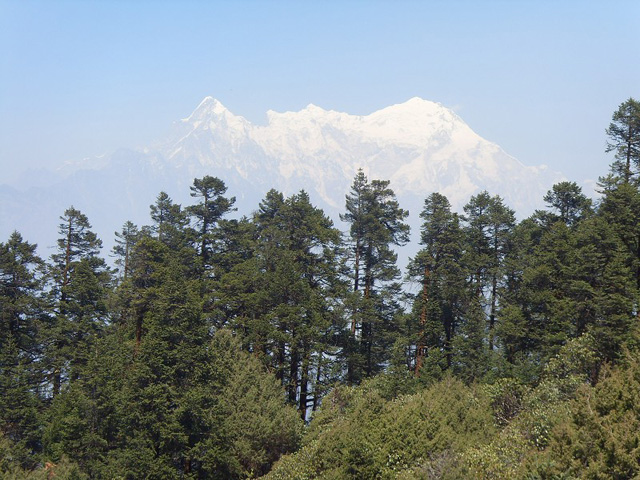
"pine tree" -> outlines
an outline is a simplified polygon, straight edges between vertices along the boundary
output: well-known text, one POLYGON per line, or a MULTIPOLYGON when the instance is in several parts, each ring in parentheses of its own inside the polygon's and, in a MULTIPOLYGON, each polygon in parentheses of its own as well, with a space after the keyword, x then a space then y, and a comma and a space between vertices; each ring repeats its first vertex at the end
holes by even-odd
POLYGON ((452 343, 458 327, 463 308, 465 281, 465 271, 459 260, 462 254, 462 235, 457 214, 452 212, 447 198, 435 192, 425 200, 424 208, 420 215, 423 220, 420 243, 424 247, 409 264, 409 276, 420 281, 421 287, 415 298, 412 317, 419 319, 415 334, 416 339, 414 371, 419 376, 424 360, 428 363, 427 374, 437 375, 436 371, 451 368, 453 356, 452 343))
MULTIPOLYGON (((519 223, 514 229, 512 237, 512 246, 505 258, 505 280, 501 295, 501 307, 498 313, 499 317, 496 332, 504 357, 508 374, 529 381, 536 377, 541 366, 539 355, 541 350, 541 329, 546 323, 540 319, 542 303, 539 298, 540 289, 545 288, 546 283, 539 280, 535 255, 543 233, 547 227, 547 216, 540 217, 540 211, 519 223)), ((541 266, 542 273, 547 271, 545 266, 541 266)))
MULTIPOLYGON (((213 339, 211 326, 203 314, 200 281, 184 258, 186 247, 179 247, 184 254, 178 255, 158 238, 142 235, 132 253, 130 278, 123 284, 135 313, 135 322, 122 326, 126 332, 124 352, 128 348, 121 387, 115 389, 113 417, 117 418, 107 466, 101 467, 108 477, 121 476, 164 478, 244 478, 252 470, 264 472, 277 457, 297 444, 299 432, 295 411, 284 407, 284 394, 262 370, 259 359, 237 351, 239 342, 231 338, 229 332, 213 339), (259 444, 267 438, 268 444, 259 444)), ((88 410, 93 409, 91 401, 84 400, 88 410)), ((192 249, 192 259, 200 256, 192 249)))
POLYGON ((233 336, 230 330, 222 329, 216 333, 211 343, 212 363, 223 379, 219 392, 219 402, 215 412, 220 415, 221 425, 218 434, 223 433, 224 443, 216 436, 210 436, 206 443, 208 450, 214 454, 226 449, 226 465, 219 465, 217 478, 242 478, 266 474, 274 462, 282 455, 292 451, 299 445, 302 423, 295 408, 284 404, 282 387, 274 376, 268 373, 258 358, 242 350, 240 340, 233 336))
MULTIPOLYGON (((350 224, 350 229, 349 234, 351 241, 351 257, 353 261, 353 291, 356 292, 360 290, 361 274, 361 264, 365 239, 365 224, 364 217, 366 213, 367 195, 369 188, 367 179, 361 168, 354 179, 351 189, 351 195, 346 195, 346 213, 340 217, 342 221, 350 224)), ((352 334, 356 334, 356 317, 354 316, 351 323, 351 330, 352 334)))
POLYGON ((576 329, 578 336, 588 330, 595 340, 595 345, 599 355, 605 361, 614 361, 618 359, 626 343, 634 341, 632 328, 637 291, 633 273, 627 261, 627 251, 616 235, 613 226, 601 218, 596 217, 582 222, 577 232, 575 261, 574 266, 575 271, 570 286, 570 291, 575 301, 577 316, 576 329))
POLYGON ((640 170, 640 102, 630 98, 622 103, 613 115, 612 121, 606 131, 608 138, 606 152, 614 151, 616 160, 611 166, 612 174, 616 176, 626 183, 632 182, 637 185, 639 179, 634 179, 640 170))
POLYGON ((212 247, 216 240, 214 233, 218 223, 226 214, 234 210, 235 197, 228 198, 223 196, 226 192, 227 188, 223 181, 215 177, 206 176, 200 179, 194 179, 193 186, 190 187, 191 191, 191 196, 201 201, 197 204, 189 207, 185 210, 194 220, 199 246, 199 254, 206 269, 213 253, 212 247))
POLYGON ((38 413, 43 407, 40 387, 43 382, 40 360, 42 353, 39 332, 43 318, 44 308, 41 296, 42 278, 44 262, 36 255, 36 245, 24 241, 18 232, 13 232, 6 243, 0 243, 0 436, 11 442, 12 456, 12 464, 17 467, 29 469, 33 468, 37 460, 35 456, 41 449, 38 413))
POLYGON ((393 191, 389 186, 390 181, 374 180, 369 183, 363 172, 359 170, 352 185, 351 194, 346 196, 346 213, 340 218, 350 224, 349 258, 353 266, 350 278, 353 285, 351 303, 351 335, 345 343, 345 354, 348 366, 348 381, 357 382, 364 376, 370 376, 378 372, 387 360, 390 347, 393 343, 393 318, 399 311, 396 299, 401 287, 394 281, 400 276, 396 264, 397 256, 392 247, 406 244, 409 237, 409 227, 405 222, 408 212, 400 208, 393 191))
POLYGON ((113 470, 110 464, 113 452, 121 446, 123 435, 118 430, 122 423, 122 416, 118 415, 126 372, 130 365, 130 350, 120 328, 116 326, 107 330, 100 339, 92 343, 92 351, 83 370, 83 375, 72 383, 53 399, 43 418, 43 431, 44 459, 58 466, 61 459, 68 457, 92 478, 117 478, 118 472, 113 470))
POLYGON ((609 224, 613 226, 616 233, 626 248, 627 254, 626 264, 633 270, 636 281, 637 288, 640 289, 640 190, 629 183, 624 183, 605 190, 598 212, 609 224))
MULTIPOLYGON (((138 241, 132 254, 132 269, 127 292, 134 314, 134 323, 125 325, 129 340, 131 364, 128 368, 117 412, 121 422, 122 447, 116 452, 116 465, 139 476, 149 475, 166 478, 174 478, 181 474, 190 474, 199 458, 191 452, 201 440, 206 404, 192 399, 195 394, 199 399, 198 386, 209 383, 207 363, 208 328, 202 318, 198 282, 191 277, 190 265, 185 265, 183 255, 178 255, 161 240, 144 235, 138 241)), ((174 230, 172 239, 178 238, 183 234, 174 230)))
POLYGON ((550 191, 544 196, 544 201, 552 208, 557 211, 558 220, 563 222, 569 226, 573 226, 592 213, 591 207, 592 201, 584 195, 581 188, 574 182, 568 182, 564 181, 554 185, 550 191))
POLYGON ((118 272, 119 276, 122 281, 126 280, 130 273, 130 259, 132 250, 140 233, 137 226, 128 220, 123 226, 121 232, 115 232, 115 245, 112 250, 114 255, 116 257, 115 264, 118 268, 118 272))
POLYGON ((301 416, 305 419, 307 408, 318 405, 320 396, 326 387, 332 361, 332 343, 339 317, 337 312, 341 295, 338 252, 340 244, 340 233, 325 214, 311 204, 308 194, 303 191, 286 199, 278 192, 272 190, 265 197, 254 217, 256 231, 254 254, 222 278, 222 283, 237 285, 245 291, 236 293, 236 298, 242 298, 244 312, 240 311, 235 324, 243 330, 249 349, 262 354, 286 389, 290 403, 297 404, 301 416))
POLYGON ((44 307, 41 296, 41 291, 43 287, 44 262, 36 253, 37 245, 26 242, 18 232, 13 232, 6 243, 0 243, 0 329, 3 333, 0 339, 0 351, 4 340, 8 341, 12 337, 17 349, 31 362, 35 361, 40 354, 37 335, 40 321, 42 320, 44 307))
POLYGON ((495 328, 499 304, 499 289, 504 280, 504 260, 511 246, 510 236, 515 225, 515 215, 513 211, 505 206, 501 198, 497 196, 492 197, 485 191, 471 198, 469 202, 464 206, 465 216, 466 251, 465 260, 470 269, 470 284, 479 305, 473 310, 482 316, 486 311, 487 321, 487 333, 488 347, 491 352, 495 346, 495 328))
POLYGON ((154 204, 150 206, 151 218, 153 222, 152 230, 156 235, 158 240, 162 242, 177 252, 180 246, 185 243, 187 232, 185 228, 188 222, 185 212, 183 212, 179 204, 175 204, 166 192, 160 192, 154 204))
POLYGON ((41 437, 40 414, 46 405, 38 394, 38 377, 34 375, 32 359, 25 356, 23 351, 19 349, 15 337, 8 335, 3 330, 0 352, 0 438, 5 437, 11 444, 11 452, 10 461, 13 466, 28 469, 34 468, 38 460, 38 455, 42 449, 41 437))
POLYGON ((106 295, 111 279, 111 274, 103 259, 97 256, 102 243, 91 230, 91 226, 86 216, 76 209, 72 207, 65 211, 59 228, 58 253, 52 255, 51 277, 52 281, 51 295, 54 308, 54 316, 47 333, 49 340, 47 356, 51 370, 52 391, 53 397, 58 394, 64 381, 79 376, 82 366, 86 362, 91 343, 99 334, 106 320, 106 295))

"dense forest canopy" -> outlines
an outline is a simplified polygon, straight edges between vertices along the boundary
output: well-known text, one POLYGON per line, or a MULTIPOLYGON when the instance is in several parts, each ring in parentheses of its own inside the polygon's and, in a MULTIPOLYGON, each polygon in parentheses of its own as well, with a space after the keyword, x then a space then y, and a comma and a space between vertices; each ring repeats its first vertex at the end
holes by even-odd
POLYGON ((126 221, 116 236, 112 266, 99 255, 101 244, 84 213, 70 206, 60 217, 57 248, 48 260, 38 257, 35 246, 16 232, 0 245, 0 473, 3 478, 256 478, 284 479, 341 478, 630 478, 640 475, 640 339, 638 335, 640 276, 640 103, 630 98, 618 108, 607 131, 607 152, 616 152, 608 174, 600 179, 602 197, 593 203, 575 182, 559 182, 543 197, 548 207, 519 222, 501 198, 482 191, 470 198, 462 213, 455 213, 446 197, 436 192, 425 197, 419 250, 403 274, 398 267, 395 249, 409 242, 408 212, 399 205, 389 181, 357 174, 345 202, 343 233, 303 190, 288 197, 271 189, 250 217, 230 219, 235 203, 223 180, 211 176, 195 179, 191 188, 192 204, 183 208, 162 191, 150 207, 150 224, 141 226, 126 221), (420 285, 413 294, 403 289, 403 281, 420 285))

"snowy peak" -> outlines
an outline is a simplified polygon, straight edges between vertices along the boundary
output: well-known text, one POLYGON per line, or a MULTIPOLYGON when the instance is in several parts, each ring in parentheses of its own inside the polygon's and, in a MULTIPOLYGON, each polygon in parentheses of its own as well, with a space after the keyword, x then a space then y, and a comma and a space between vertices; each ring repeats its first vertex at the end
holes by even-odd
POLYGON ((308 112, 313 115, 322 115, 326 113, 327 111, 322 108, 311 103, 305 107, 304 111, 308 112))
POLYGON ((219 101, 211 96, 206 96, 200 103, 192 113, 186 118, 182 120, 182 122, 191 123, 202 121, 208 119, 218 117, 230 111, 219 101))
POLYGON ((299 111, 267 112, 267 125, 254 125, 242 117, 234 115, 213 97, 206 97, 188 118, 181 121, 172 136, 165 141, 161 153, 171 163, 197 176, 199 167, 216 172, 221 176, 238 175, 245 180, 256 178, 260 182, 289 193, 301 188, 317 192, 324 201, 332 205, 339 205, 357 169, 362 168, 373 178, 391 179, 395 193, 425 197, 429 192, 439 191, 448 195, 453 204, 460 206, 472 195, 483 189, 501 195, 515 208, 537 207, 543 194, 560 176, 541 168, 524 166, 501 150, 498 146, 481 138, 454 112, 438 103, 414 97, 402 103, 386 107, 367 115, 356 115, 330 110, 311 104, 299 111))
POLYGON ((218 100, 213 97, 209 96, 204 98, 195 110, 187 118, 182 119, 180 123, 193 129, 215 130, 219 127, 245 130, 250 126, 250 122, 240 116, 237 116, 232 113, 218 100))
POLYGON ((368 135, 374 138, 384 139, 391 142, 395 142, 427 148, 435 142, 440 143, 451 140, 456 136, 456 140, 473 143, 480 139, 454 112, 438 103, 425 100, 418 97, 414 97, 406 102, 381 109, 365 117, 366 129, 368 135))
POLYGON ((313 104, 310 104, 301 110, 296 112, 291 111, 281 112, 277 112, 270 109, 267 113, 267 128, 292 128, 296 125, 317 124, 323 124, 340 122, 342 118, 351 117, 350 115, 330 110, 326 110, 313 104))
POLYGON ((299 111, 276 112, 270 109, 267 113, 268 122, 265 127, 253 125, 241 116, 234 115, 219 100, 209 96, 202 100, 192 114, 181 122, 190 126, 194 129, 216 130, 221 127, 245 131, 263 138, 267 130, 269 136, 278 136, 286 132, 293 134, 297 133, 307 137, 310 129, 315 130, 328 126, 362 138, 367 140, 401 142, 422 146, 435 134, 457 131, 472 132, 464 122, 453 112, 440 104, 415 97, 403 103, 390 106, 364 116, 359 116, 325 109, 311 103, 299 111))
MULTIPOLYGON (((411 145, 426 148, 435 141, 440 142, 445 138, 450 138, 455 135, 461 141, 476 142, 479 138, 455 113, 438 103, 415 97, 406 102, 381 109, 368 115, 360 116, 324 109, 312 104, 297 112, 276 112, 271 110, 267 112, 268 123, 266 127, 258 127, 253 130, 261 130, 256 137, 281 136, 285 131, 289 135, 300 137, 299 140, 310 139, 321 135, 325 137, 335 136, 337 131, 362 142, 373 143, 381 146, 389 143, 411 145)), ((313 143, 318 144, 317 137, 313 143)))
POLYGON ((396 117, 400 116, 404 117, 419 118, 423 119, 440 115, 444 112, 450 112, 447 108, 438 103, 426 100, 419 97, 412 97, 412 98, 403 103, 391 105, 373 113, 369 116, 376 117, 396 117))

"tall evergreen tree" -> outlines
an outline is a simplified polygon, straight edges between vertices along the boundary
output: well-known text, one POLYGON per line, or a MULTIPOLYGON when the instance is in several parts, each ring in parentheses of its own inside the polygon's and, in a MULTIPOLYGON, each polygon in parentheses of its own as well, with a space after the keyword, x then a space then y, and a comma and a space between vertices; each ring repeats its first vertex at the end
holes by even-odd
MULTIPOLYGON (((499 311, 499 321, 496 327, 496 333, 506 362, 507 374, 529 381, 537 376, 542 365, 539 356, 541 348, 541 327, 546 324, 538 318, 540 314, 540 303, 537 297, 544 283, 537 281, 535 256, 544 231, 549 227, 547 215, 540 215, 544 212, 536 212, 533 216, 519 223, 514 229, 512 237, 512 246, 505 258, 505 280, 501 295, 501 307, 499 311)), ((541 266, 543 270, 549 267, 541 266)))
MULTIPOLYGON (((200 281, 185 258, 188 248, 177 246, 183 253, 179 255, 165 243, 151 236, 143 235, 135 245, 131 260, 131 276, 123 285, 134 312, 135 323, 125 324, 129 354, 125 367, 123 383, 116 396, 114 416, 119 419, 116 427, 115 446, 109 454, 109 475, 167 478, 243 478, 250 473, 251 466, 263 472, 280 453, 296 445, 298 430, 290 425, 291 411, 284 408, 284 392, 273 388, 273 379, 264 379, 255 364, 258 360, 230 350, 236 348, 227 341, 212 342, 212 328, 203 313, 200 281), (254 390, 258 384, 262 389, 259 393, 262 403, 249 412, 241 397, 254 390), (250 432, 243 418, 255 414, 260 423, 260 433, 250 432), (280 421, 278 425, 269 424, 264 418, 267 405, 280 411, 267 414, 280 421), (255 434, 269 439, 270 445, 256 446, 250 437, 255 434)), ((198 258, 196 251, 191 249, 192 259, 198 258)))
POLYGON ((174 203, 167 193, 163 191, 158 194, 155 203, 150 206, 151 218, 153 222, 152 230, 156 235, 159 240, 177 252, 180 246, 185 243, 187 232, 185 228, 188 222, 188 220, 180 205, 174 203))
POLYGON ((352 303, 351 334, 345 346, 348 366, 349 382, 357 382, 363 377, 378 373, 388 358, 389 348, 392 344, 393 318, 399 311, 395 298, 399 291, 399 286, 396 282, 400 272, 396 265, 397 256, 392 247, 406 244, 409 238, 409 227, 405 222, 408 212, 400 208, 393 191, 389 186, 390 181, 374 180, 369 182, 362 170, 358 170, 350 193, 346 198, 346 213, 340 218, 350 224, 349 235, 350 241, 348 258, 354 265, 350 276, 353 287, 352 303))
POLYGON ((511 245, 510 237, 515 224, 515 215, 513 211, 505 206, 501 198, 497 196, 492 197, 485 191, 471 198, 469 202, 464 207, 465 214, 466 251, 465 260, 470 269, 470 284, 478 303, 478 307, 474 310, 481 316, 486 311, 487 319, 487 335, 489 351, 493 350, 495 345, 495 327, 499 305, 499 288, 504 279, 504 260, 511 245))
POLYGON ((634 271, 637 289, 640 290, 640 225, 640 181, 638 177, 640 171, 640 102, 630 98, 619 106, 618 110, 613 115, 612 122, 607 130, 608 139, 606 152, 616 151, 616 159, 611 165, 611 174, 607 177, 600 179, 600 185, 603 189, 603 196, 598 213, 614 226, 615 231, 626 247, 628 252, 627 263, 634 271))
POLYGON ((544 197, 544 201, 557 212, 557 218, 569 226, 573 226, 592 212, 591 208, 592 202, 582 193, 582 189, 574 182, 569 182, 565 181, 553 185, 552 190, 548 191, 544 197))
POLYGON ((616 159, 611 166, 611 173, 620 178, 626 183, 635 182, 633 183, 638 184, 637 176, 640 171, 640 102, 630 98, 622 103, 613 115, 612 121, 606 131, 608 138, 606 152, 614 151, 616 159))
POLYGON ((341 240, 340 233, 322 211, 311 204, 308 194, 303 191, 286 199, 278 192, 272 190, 266 195, 254 217, 255 231, 254 254, 238 265, 220 280, 227 292, 239 286, 241 291, 235 291, 234 301, 243 300, 234 323, 245 333, 249 348, 264 357, 286 389, 289 401, 297 405, 301 416, 305 418, 308 407, 317 407, 321 395, 331 378, 331 366, 334 356, 334 337, 340 317, 338 313, 341 289, 338 252, 341 240))
POLYGON ((188 214, 192 216, 197 234, 198 251, 204 267, 206 268, 212 255, 212 248, 216 240, 214 232, 220 219, 228 213, 234 210, 235 197, 228 198, 223 196, 226 192, 227 188, 223 181, 218 178, 207 175, 200 179, 195 179, 191 188, 191 196, 199 200, 199 203, 191 206, 186 209, 188 214))
POLYGON ((606 188, 597 213, 614 227, 615 232, 627 249, 627 265, 633 270, 637 286, 640 290, 640 189, 628 183, 624 183, 606 188))
POLYGON ((91 226, 86 216, 71 206, 60 218, 58 248, 58 252, 52 255, 51 277, 52 281, 51 294, 54 312, 54 317, 47 333, 49 340, 47 354, 51 370, 52 392, 54 396, 59 393, 64 380, 79 376, 82 365, 86 363, 90 345, 102 328, 106 319, 106 295, 111 279, 111 273, 103 259, 98 256, 102 243, 91 230, 91 226))
POLYGON ((128 220, 123 226, 121 232, 115 232, 115 245, 112 250, 115 257, 116 257, 115 264, 118 268, 118 274, 121 280, 126 280, 130 273, 130 259, 132 250, 140 233, 137 226, 128 220))
POLYGON ((0 243, 0 435, 11 442, 13 463, 23 468, 34 468, 36 461, 34 454, 41 449, 38 419, 38 410, 42 408, 42 399, 40 389, 43 382, 40 359, 42 354, 40 332, 44 307, 41 296, 44 262, 36 255, 36 245, 26 242, 18 232, 13 232, 6 243, 0 243))
POLYGON ((413 317, 419 319, 415 334, 417 339, 414 368, 416 375, 420 374, 423 362, 427 362, 429 374, 451 368, 453 354, 452 343, 458 327, 463 309, 466 273, 459 261, 462 254, 462 232, 460 228, 458 215, 452 211, 447 198, 435 192, 425 199, 424 208, 420 215, 423 221, 420 244, 424 247, 409 264, 409 275, 420 282, 421 288, 416 297, 413 308, 413 317))
POLYGON ((637 290, 633 271, 627 261, 627 253, 624 245, 616 235, 613 225, 598 217, 582 222, 577 232, 575 272, 571 287, 571 293, 575 301, 577 316, 576 329, 578 336, 588 330, 595 339, 595 345, 602 359, 606 361, 617 360, 626 344, 634 342, 632 326, 637 290))
MULTIPOLYGON (((123 325, 127 332, 131 363, 127 370, 117 412, 121 422, 121 448, 115 453, 119 467, 138 476, 148 475, 169 478, 191 473, 199 458, 192 451, 202 440, 207 404, 197 387, 213 380, 208 376, 207 349, 209 330, 201 316, 201 302, 198 282, 191 276, 191 267, 183 256, 164 243, 170 237, 156 238, 144 235, 136 242, 131 259, 131 274, 124 293, 133 313, 133 322, 123 325)), ((183 232, 173 230, 170 238, 174 240, 182 238, 183 232)))
POLYGON ((0 351, 4 342, 12 338, 16 347, 30 361, 35 361, 40 354, 38 344, 37 334, 44 307, 40 293, 43 285, 44 262, 36 253, 37 245, 26 242, 18 232, 13 232, 6 243, 0 243, 0 329, 3 333, 0 339, 0 351))
MULTIPOLYGON (((366 213, 367 203, 367 194, 369 189, 368 180, 360 168, 351 187, 351 194, 346 196, 346 213, 340 217, 342 221, 350 224, 349 236, 351 241, 350 250, 353 263, 353 291, 356 292, 360 290, 361 282, 361 265, 366 231, 364 217, 366 213)), ((356 316, 353 316, 351 324, 351 330, 352 334, 356 334, 356 316)))

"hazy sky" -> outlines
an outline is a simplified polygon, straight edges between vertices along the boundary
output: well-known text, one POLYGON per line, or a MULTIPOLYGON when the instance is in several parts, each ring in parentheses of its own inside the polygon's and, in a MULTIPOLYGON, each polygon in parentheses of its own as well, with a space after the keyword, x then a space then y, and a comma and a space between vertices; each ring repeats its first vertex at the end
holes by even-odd
POLYGON ((216 97, 233 112, 261 124, 267 110, 298 110, 309 104, 361 115, 418 96, 452 107, 478 134, 502 146, 506 151, 528 165, 545 163, 579 182, 606 173, 612 155, 605 154, 605 130, 616 107, 629 97, 640 98, 640 1, 386 1, 260 1, 0 1, 0 167, 5 180, 27 166, 58 166, 61 162, 110 152, 119 147, 141 147, 164 133, 173 121, 187 116, 207 94, 216 97))

